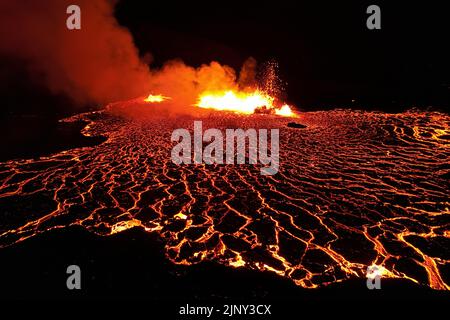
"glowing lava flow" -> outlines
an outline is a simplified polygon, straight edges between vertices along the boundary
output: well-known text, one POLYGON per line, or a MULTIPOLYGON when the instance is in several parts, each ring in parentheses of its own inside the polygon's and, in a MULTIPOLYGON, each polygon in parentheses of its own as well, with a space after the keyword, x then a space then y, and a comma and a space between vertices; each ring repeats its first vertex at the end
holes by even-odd
POLYGON ((275 98, 261 91, 257 90, 249 93, 245 92, 235 92, 229 89, 229 91, 217 93, 205 93, 201 95, 197 104, 196 105, 201 108, 211 109, 223 111, 230 111, 242 114, 251 114, 260 112, 263 113, 274 113, 281 116, 291 117, 295 116, 290 107, 286 104, 279 108, 275 106, 275 98))
POLYGON ((92 136, 106 136, 108 140, 96 146, 72 149, 40 158, 11 160, 0 164, 0 249, 53 229, 76 225, 100 235, 109 236, 130 228, 138 228, 155 233, 164 241, 166 257, 175 264, 189 265, 208 260, 228 266, 271 272, 290 279, 301 287, 314 288, 350 279, 360 278, 365 281, 367 266, 377 266, 376 277, 407 279, 439 290, 450 290, 450 219, 450 115, 432 112, 408 112, 396 114, 342 110, 302 113, 302 123, 307 127, 302 129, 288 127, 289 118, 217 113, 204 118, 202 127, 224 129, 237 124, 239 128, 280 128, 280 170, 275 176, 262 176, 257 165, 174 165, 170 156, 173 144, 169 141, 174 128, 192 128, 194 119, 187 117, 150 118, 137 121, 115 115, 112 108, 106 111, 75 116, 66 121, 89 121, 83 133, 92 136))
POLYGON ((144 100, 145 102, 149 102, 153 103, 158 102, 162 102, 166 100, 170 99, 172 98, 162 95, 157 95, 149 94, 144 100))

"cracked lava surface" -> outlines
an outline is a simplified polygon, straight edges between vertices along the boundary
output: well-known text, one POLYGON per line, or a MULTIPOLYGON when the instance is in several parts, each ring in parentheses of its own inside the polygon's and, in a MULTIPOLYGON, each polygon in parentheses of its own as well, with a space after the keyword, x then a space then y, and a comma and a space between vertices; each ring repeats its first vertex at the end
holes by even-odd
POLYGON ((72 149, 34 160, 11 160, 0 164, 0 247, 9 246, 48 230, 79 224, 95 234, 107 236, 136 226, 158 233, 164 242, 167 258, 175 263, 188 265, 206 260, 212 260, 228 266, 270 271, 291 279, 300 287, 313 288, 356 277, 365 278, 367 266, 373 265, 382 266, 384 278, 406 278, 435 289, 450 290, 450 116, 433 112, 410 112, 395 114, 341 110, 303 113, 295 120, 308 126, 302 129, 287 127, 292 119, 266 115, 240 116, 218 114, 203 118, 203 128, 280 128, 280 171, 274 176, 261 176, 258 165, 176 165, 171 162, 171 132, 178 127, 192 130, 194 117, 147 118, 138 120, 113 115, 109 110, 73 116, 65 121, 85 120, 89 123, 82 132, 88 136, 104 135, 108 140, 96 146, 72 149))

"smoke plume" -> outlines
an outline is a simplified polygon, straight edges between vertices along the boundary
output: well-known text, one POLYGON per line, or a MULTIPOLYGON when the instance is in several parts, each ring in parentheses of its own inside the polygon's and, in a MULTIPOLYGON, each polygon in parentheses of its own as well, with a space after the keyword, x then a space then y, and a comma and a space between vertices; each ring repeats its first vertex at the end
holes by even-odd
MULTIPOLYGON (((192 105, 200 92, 207 90, 233 89, 238 86, 235 71, 231 68, 215 62, 197 68, 189 67, 181 61, 169 61, 159 70, 151 70, 148 64, 150 54, 146 54, 145 64, 140 57, 129 31, 119 25, 114 16, 114 2, 105 0, 77 0, 76 4, 81 8, 81 30, 69 30, 66 26, 66 19, 70 16, 66 12, 67 7, 74 3, 63 0, 47 0, 45 1, 7 1, 0 3, 0 54, 15 57, 23 60, 31 74, 48 87, 52 92, 66 94, 79 104, 92 103, 104 104, 110 102, 144 96, 152 92, 170 96, 181 105, 192 105)), ((241 83, 250 82, 253 61, 249 61, 241 73, 241 83)))

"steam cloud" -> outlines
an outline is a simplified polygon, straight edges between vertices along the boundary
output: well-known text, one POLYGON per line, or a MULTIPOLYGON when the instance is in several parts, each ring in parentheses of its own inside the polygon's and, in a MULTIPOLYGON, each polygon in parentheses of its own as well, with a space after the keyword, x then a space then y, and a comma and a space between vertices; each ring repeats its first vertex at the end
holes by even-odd
POLYGON ((150 70, 148 65, 141 60, 129 31, 118 24, 114 16, 114 2, 106 0, 76 0, 81 9, 81 30, 67 30, 66 25, 66 9, 73 1, 47 0, 45 1, 7 1, 0 3, 0 54, 17 57, 25 62, 30 72, 44 82, 53 93, 67 93, 77 104, 94 103, 104 104, 110 102, 144 96, 151 92, 164 94, 172 97, 181 105, 192 105, 199 93, 205 90, 214 90, 233 89, 251 84, 254 78, 256 61, 249 59, 242 69, 239 81, 233 69, 215 62, 196 68, 189 67, 181 61, 168 61, 161 70, 150 70))

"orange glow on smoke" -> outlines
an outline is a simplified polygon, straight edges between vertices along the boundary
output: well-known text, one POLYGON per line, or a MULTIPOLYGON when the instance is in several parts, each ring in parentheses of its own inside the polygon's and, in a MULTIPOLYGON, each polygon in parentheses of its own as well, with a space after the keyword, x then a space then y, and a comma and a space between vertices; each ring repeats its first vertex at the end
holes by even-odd
POLYGON ((162 102, 168 99, 172 99, 171 98, 166 96, 160 95, 155 95, 149 94, 147 98, 143 100, 146 102, 150 102, 153 103, 158 102, 162 102))
POLYGON ((230 90, 225 92, 215 93, 205 93, 200 96, 196 106, 207 109, 213 109, 223 111, 229 111, 242 114, 265 113, 274 113, 281 116, 287 116, 291 117, 295 116, 290 107, 286 104, 281 107, 277 107, 275 104, 275 98, 274 98, 267 94, 258 90, 251 92, 237 92, 230 90))

